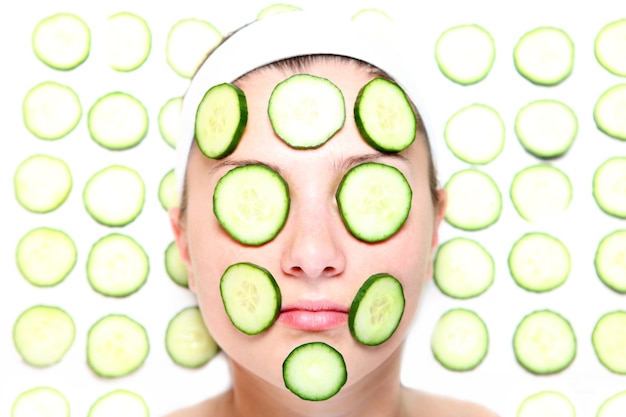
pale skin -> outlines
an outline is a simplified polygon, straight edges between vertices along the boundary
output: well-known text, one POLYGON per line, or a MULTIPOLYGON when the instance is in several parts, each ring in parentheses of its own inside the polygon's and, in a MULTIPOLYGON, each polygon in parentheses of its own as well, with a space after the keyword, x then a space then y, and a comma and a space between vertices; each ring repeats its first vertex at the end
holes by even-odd
POLYGON ((231 368, 232 387, 221 395, 169 415, 169 417, 334 416, 338 417, 399 416, 430 417, 496 417, 494 413, 478 405, 437 396, 405 387, 399 382, 403 343, 417 309, 423 285, 431 277, 433 255, 438 242, 438 230, 445 208, 445 193, 440 191, 437 205, 431 199, 425 138, 419 133, 414 143, 398 155, 383 155, 366 144, 357 131, 352 114, 357 93, 374 75, 353 63, 342 61, 322 61, 308 65, 307 73, 327 78, 340 88, 345 98, 347 119, 343 128, 321 148, 303 151, 290 148, 274 135, 266 112, 269 96, 275 85, 292 74, 278 69, 255 71, 236 83, 246 93, 249 115, 246 131, 235 152, 223 160, 209 160, 196 148, 192 149, 187 170, 187 211, 181 218, 178 207, 170 211, 171 223, 181 256, 188 269, 190 288, 196 295, 208 329, 227 356, 231 368), (236 165, 262 163, 277 169, 290 187, 291 206, 286 225, 274 240, 258 248, 240 245, 222 229, 212 212, 212 192, 218 179, 236 165), (238 331, 226 316, 219 293, 219 279, 228 266, 243 261, 254 263, 270 270, 280 287, 284 305, 302 303, 331 303, 340 307, 340 324, 319 330, 295 328, 280 319, 261 335, 249 336, 238 331), (397 233, 383 242, 369 245, 353 237, 342 223, 335 198, 337 186, 349 168, 363 161, 374 161, 394 166, 405 175, 413 192, 412 208, 407 221, 397 233), (406 301, 404 317, 394 335, 379 347, 362 346, 351 337, 347 323, 342 319, 358 289, 368 276, 387 271, 403 283, 406 301), (329 400, 316 402, 302 400, 286 389, 282 377, 282 362, 295 347, 310 341, 323 341, 341 352, 347 365, 348 379, 341 391, 329 400))

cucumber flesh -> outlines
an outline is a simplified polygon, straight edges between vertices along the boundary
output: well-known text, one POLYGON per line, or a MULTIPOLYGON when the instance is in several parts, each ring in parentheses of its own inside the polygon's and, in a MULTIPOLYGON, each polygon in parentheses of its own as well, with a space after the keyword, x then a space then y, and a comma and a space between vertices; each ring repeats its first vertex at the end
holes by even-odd
POLYGON ((578 130, 578 121, 576 115, 571 108, 562 102, 554 100, 538 100, 530 103, 521 108, 515 119, 515 132, 521 144, 527 152, 539 158, 555 158, 563 155, 570 149, 576 137, 578 130))
POLYGON ((462 85, 470 85, 480 82, 489 74, 495 60, 495 43, 490 33, 484 28, 475 24, 463 24, 446 29, 438 38, 435 45, 435 56, 438 67, 445 76, 452 81, 462 85))
POLYGON ((459 299, 467 299, 476 297, 484 293, 491 286, 495 279, 495 263, 493 258, 487 250, 477 241, 462 237, 455 237, 439 246, 434 260, 433 277, 435 283, 442 292, 448 296, 459 299))
POLYGON ((198 106, 195 122, 195 139, 202 153, 209 158, 215 159, 224 158, 235 150, 245 130, 248 115, 246 98, 244 92, 238 87, 229 83, 224 83, 212 87, 206 92, 198 106))
POLYGON ((39 386, 25 391, 19 394, 14 401, 11 410, 11 417, 70 417, 70 406, 66 397, 59 391, 53 387, 45 386, 39 386))
POLYGON ((64 356, 73 344, 75 337, 75 325, 70 315, 59 307, 43 305, 35 305, 22 312, 15 322, 13 329, 13 342, 18 352, 25 362, 36 367, 46 367, 58 363, 64 356))
POLYGON ((89 366, 96 375, 105 378, 119 378, 130 374, 137 370, 144 362, 148 355, 150 347, 146 329, 140 324, 126 315, 118 314, 110 314, 103 317, 90 327, 87 337, 87 361, 89 366))
POLYGON ((449 118, 445 126, 444 135, 446 144, 453 154, 463 161, 472 164, 484 165, 494 160, 503 151, 505 136, 505 125, 499 113, 492 107, 482 104, 475 103, 460 109, 449 118))
POLYGON ((159 184, 158 193, 158 198, 161 205, 166 211, 173 207, 178 207, 180 202, 179 195, 176 188, 176 180, 175 173, 174 169, 170 169, 162 178, 159 184))
POLYGON ((57 140, 69 134, 77 125, 82 115, 82 106, 76 93, 70 86, 51 81, 44 81, 31 88, 25 96, 22 105, 23 120, 27 129, 39 139, 48 140, 57 140))
POLYGON ((302 399, 310 401, 321 401, 329 399, 339 392, 347 380, 347 371, 343 357, 336 349, 322 342, 312 342, 296 347, 283 362, 283 377, 285 385, 289 390, 302 399))
POLYGON ((626 294, 626 229, 620 229, 612 232, 602 238, 597 248, 594 259, 594 265, 598 276, 603 283, 613 290, 619 293, 626 294))
POLYGON ((626 409, 626 391, 622 391, 613 395, 605 400, 604 401, 599 408, 595 417, 621 417, 626 409))
POLYGON ((140 67, 146 60, 150 54, 152 39, 151 33, 149 27, 143 18, 135 14, 128 12, 120 12, 109 16, 107 20, 108 56, 108 62, 111 67, 118 71, 125 72, 132 71, 140 67))
POLYGON ((626 76, 626 18, 622 18, 608 23, 601 28, 596 37, 594 43, 594 50, 595 56, 599 63, 608 71, 619 76, 626 76))
POLYGON ((346 118, 344 97, 340 89, 328 79, 307 74, 295 74, 277 84, 270 96, 268 107, 268 113, 272 127, 277 136, 291 147, 301 149, 316 148, 321 146, 343 127, 346 118))
POLYGON ((148 128, 148 113, 146 107, 135 97, 125 92, 114 92, 104 95, 95 102, 88 113, 88 128, 92 139, 97 143, 107 149, 116 150, 123 150, 131 148, 137 145, 145 138, 148 128))
POLYGON ((412 191, 408 182, 404 176, 397 168, 384 164, 372 162, 366 162, 358 165, 350 169, 345 175, 340 184, 336 193, 336 199, 343 222, 351 234, 358 239, 367 242, 377 242, 387 239, 396 233, 402 226, 408 217, 412 202, 412 191))
POLYGON ((200 311, 197 305, 180 310, 169 322, 166 331, 165 343, 167 352, 174 363, 183 367, 190 368, 198 368, 209 362, 219 351, 219 347, 208 331, 205 325, 200 311))
POLYGON ((162 106, 159 111, 158 118, 158 123, 159 131, 163 139, 170 147, 175 148, 180 127, 180 119, 182 107, 182 97, 179 96, 168 99, 162 106))
POLYGON ((474 369, 483 361, 487 354, 489 343, 489 336, 487 327, 481 317, 473 311, 461 308, 454 308, 443 314, 436 323, 431 339, 431 350, 436 360, 448 370, 462 372, 474 369))
POLYGON ((521 75, 534 84, 549 86, 558 84, 565 80, 572 72, 574 63, 574 44, 569 35, 560 28, 552 27, 538 27, 527 32, 520 37, 514 48, 514 63, 517 70, 521 75))
POLYGON ((596 323, 592 335, 592 342, 595 353, 600 363, 610 371, 616 374, 626 375, 626 355, 623 354, 626 350, 626 311, 618 310, 604 314, 596 323))
POLYGON ((15 172, 14 181, 15 195, 18 202, 27 210, 37 213, 47 213, 55 210, 65 202, 72 188, 72 175, 67 164, 61 159, 42 154, 38 154, 29 157, 20 164, 15 172))
POLYGON ((593 178, 593 196, 599 208, 607 214, 622 219, 626 219, 626 157, 621 157, 612 157, 604 161, 595 171, 593 178))
POLYGON ((61 230, 45 227, 39 227, 28 232, 19 240, 16 250, 16 257, 17 265, 23 277, 32 284, 38 287, 49 287, 57 285, 66 278, 75 266, 77 259, 77 248, 71 237, 61 230))
POLYGON ((546 390, 535 393, 525 398, 518 407, 516 417, 575 417, 575 409, 570 399, 560 392, 546 390))
POLYGON ((138 242, 129 236, 116 233, 112 233, 100 239, 92 246, 87 259, 87 274, 88 282, 95 291, 108 297, 126 297, 138 291, 146 282, 149 272, 149 260, 145 251, 138 242))
POLYGON ((277 319, 280 312, 282 299, 280 289, 270 272, 263 268, 249 263, 244 262, 229 266, 224 273, 220 282, 220 292, 225 310, 233 325, 242 332, 249 335, 259 334, 269 328, 277 319))
POLYGON ((166 272, 172 281, 178 285, 187 288, 188 286, 188 272, 186 267, 182 260, 176 244, 173 240, 167 245, 164 255, 164 260, 166 272))
POLYGON ((599 130, 609 136, 626 142, 626 118, 623 117, 623 110, 626 106, 626 83, 622 83, 609 88, 602 93, 596 102, 593 114, 595 123, 599 130))
POLYGON ((514 175, 510 188, 510 195, 515 209, 521 217, 530 222, 544 222, 555 218, 567 210, 572 198, 572 185, 568 175, 555 166, 546 164, 538 164, 524 168, 514 175))
POLYGON ((257 19, 261 19, 276 15, 280 13, 292 11, 302 10, 302 8, 298 6, 292 4, 284 3, 274 3, 261 9, 257 15, 257 19))
POLYGON ((167 35, 166 44, 166 59, 169 66, 179 75, 184 78, 191 78, 197 69, 204 60, 209 52, 222 41, 223 37, 221 33, 211 24, 203 20, 192 18, 186 18, 178 21, 171 27, 167 35))
POLYGON ((214 191, 213 200, 213 207, 214 213, 220 224, 235 240, 246 245, 259 246, 272 240, 280 232, 286 221, 290 205, 289 191, 286 183, 279 174, 267 166, 253 164, 237 167, 229 171, 219 179, 214 191))
POLYGON ((498 187, 494 180, 487 174, 474 168, 468 168, 456 172, 449 179, 444 187, 448 194, 448 206, 444 218, 451 225, 457 228, 470 231, 481 230, 493 225, 499 218, 502 210, 502 196, 498 187))
POLYGON ((124 226, 132 222, 142 211, 145 199, 145 185, 139 173, 133 169, 122 165, 112 165, 102 169, 94 174, 87 182, 83 191, 83 202, 87 211, 95 221, 104 225, 114 227, 124 226))
POLYGON ((519 364, 528 371, 534 374, 541 375, 558 373, 568 367, 575 358, 577 349, 577 341, 572 327, 568 320, 558 313, 550 310, 537 310, 525 316, 516 328, 513 340, 514 353, 519 364))
POLYGON ((524 235, 515 242, 508 256, 508 264, 511 275, 515 281, 520 287, 532 292, 547 292, 559 287, 567 280, 571 269, 571 258, 566 246, 559 239, 545 233, 533 232, 524 235))
POLYGON ((354 108, 354 116, 357 127, 361 135, 369 145, 382 152, 401 152, 414 142, 417 129, 417 118, 413 109, 403 90, 394 82, 381 78, 375 78, 367 83, 358 93, 354 108))
POLYGON ((49 16, 39 21, 33 31, 32 38, 32 45, 35 55, 45 64, 52 68, 60 70, 70 70, 75 68, 82 64, 89 56, 91 44, 91 34, 88 26, 81 18, 76 15, 69 13, 58 13, 49 16))
POLYGON ((372 346, 382 344, 393 335, 399 324, 404 312, 405 300, 402 285, 397 279, 385 273, 379 273, 368 278, 360 288, 353 301, 349 313, 348 322, 350 331, 355 340, 365 345, 372 346))
POLYGON ((144 399, 137 393, 123 389, 116 389, 105 394, 98 398, 91 406, 86 417, 101 417, 118 416, 123 417, 127 416, 138 417, 149 417, 149 409, 144 399))

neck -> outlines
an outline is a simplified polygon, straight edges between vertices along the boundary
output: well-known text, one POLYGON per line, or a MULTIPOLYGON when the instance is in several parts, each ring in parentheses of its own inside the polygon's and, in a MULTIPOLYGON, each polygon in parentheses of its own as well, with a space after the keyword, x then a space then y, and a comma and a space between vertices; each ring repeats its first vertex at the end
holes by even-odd
POLYGON ((329 400, 317 402, 301 400, 285 388, 275 386, 242 368, 238 364, 231 361, 232 377, 233 386, 226 398, 225 406, 228 411, 224 415, 234 417, 292 416, 297 417, 381 417, 398 417, 402 415, 401 386, 400 381, 401 349, 399 349, 377 369, 357 382, 345 386, 339 393, 329 400))

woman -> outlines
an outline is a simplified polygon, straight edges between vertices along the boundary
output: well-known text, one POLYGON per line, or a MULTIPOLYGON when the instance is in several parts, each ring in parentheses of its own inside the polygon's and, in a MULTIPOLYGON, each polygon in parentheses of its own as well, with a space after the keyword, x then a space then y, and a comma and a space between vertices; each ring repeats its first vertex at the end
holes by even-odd
MULTIPOLYGON (((175 413, 170 416, 495 416, 480 406, 403 387, 400 382, 402 347, 419 303, 422 287, 432 273, 432 259, 438 240, 438 226, 442 220, 446 201, 445 192, 437 189, 423 101, 414 85, 416 77, 387 46, 344 23, 334 27, 332 22, 295 11, 264 19, 243 28, 224 41, 208 58, 193 79, 183 104, 183 135, 179 141, 178 181, 182 204, 169 213, 179 251, 189 270, 190 287, 196 294, 206 325, 228 358, 232 376, 232 387, 221 395, 175 413), (321 143, 305 148, 283 141, 267 106, 276 87, 298 73, 326 81, 339 91, 345 105, 345 121, 321 143), (222 194, 215 191, 228 172, 251 165, 268 168, 283 180, 288 197, 285 219, 270 238, 251 244, 232 230, 217 207, 222 194), (337 196, 348 171, 371 162, 400 173, 408 186, 408 209, 399 226, 383 238, 365 239, 354 231, 337 196), (389 152, 366 141, 355 120, 354 107, 362 88, 374 79, 392 80, 407 94, 416 128, 408 144, 389 152), (221 290, 221 280, 232 265, 252 265, 273 279, 279 299, 277 315, 259 331, 243 332, 221 290), (207 157, 206 144, 195 129, 196 114, 207 90, 225 82, 246 99, 240 115, 245 123, 240 140, 217 157, 207 157), (372 344, 364 343, 354 334, 351 316, 357 294, 368 278, 382 274, 400 283, 403 308, 388 335, 372 344), (309 398, 285 375, 293 352, 308 344, 321 345, 337 353, 339 381, 331 384, 322 398, 309 398)), ((295 371, 296 377, 317 373, 309 368, 295 371)), ((320 384, 331 378, 321 374, 320 384)))

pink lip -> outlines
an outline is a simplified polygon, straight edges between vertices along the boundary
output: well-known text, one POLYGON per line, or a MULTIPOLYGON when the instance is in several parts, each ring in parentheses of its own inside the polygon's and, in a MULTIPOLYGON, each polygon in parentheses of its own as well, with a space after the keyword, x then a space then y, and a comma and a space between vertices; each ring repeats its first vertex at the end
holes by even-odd
POLYGON ((302 330, 311 331, 323 331, 333 329, 341 326, 348 322, 348 309, 343 306, 331 302, 319 301, 302 301, 297 303, 286 306, 282 308, 278 321, 291 327, 302 330))

